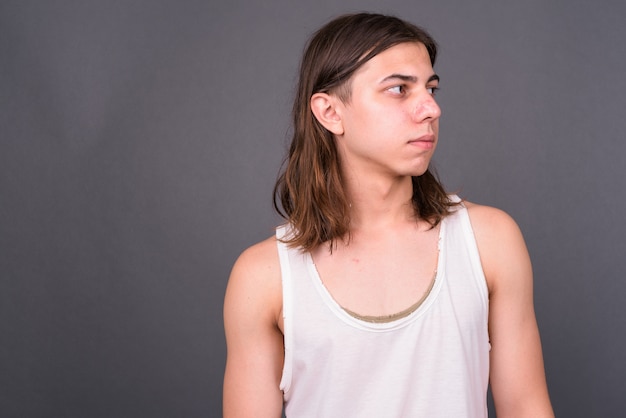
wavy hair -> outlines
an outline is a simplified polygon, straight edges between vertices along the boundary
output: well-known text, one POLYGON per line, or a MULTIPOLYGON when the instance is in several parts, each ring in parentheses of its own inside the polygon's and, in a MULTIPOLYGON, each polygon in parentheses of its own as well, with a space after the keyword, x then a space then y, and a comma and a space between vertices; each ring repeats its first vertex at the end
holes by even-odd
MULTIPOLYGON (((329 22, 315 33, 307 44, 300 67, 298 84, 292 112, 293 124, 293 135, 289 151, 274 188, 274 209, 293 226, 292 235, 283 240, 290 246, 311 250, 324 243, 328 243, 332 249, 337 239, 349 239, 350 225, 349 200, 342 180, 340 159, 333 134, 321 125, 313 115, 310 105, 311 96, 319 92, 336 94, 344 103, 350 99, 350 79, 357 69, 376 55, 397 44, 408 42, 417 42, 426 46, 433 67, 437 56, 437 45, 430 35, 423 29, 393 16, 367 13, 358 13, 339 17, 329 22)), ((456 203, 452 202, 430 167, 423 175, 413 177, 413 195, 412 200, 416 217, 428 221, 432 227, 436 227, 456 203)))

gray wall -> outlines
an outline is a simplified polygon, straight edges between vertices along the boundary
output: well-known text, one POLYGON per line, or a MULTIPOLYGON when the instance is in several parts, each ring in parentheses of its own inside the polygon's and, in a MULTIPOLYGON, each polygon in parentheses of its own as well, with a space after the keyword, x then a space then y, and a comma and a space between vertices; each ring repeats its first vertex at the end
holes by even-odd
POLYGON ((241 249, 269 235, 278 219, 271 211, 271 191, 288 136, 290 107, 298 59, 307 36, 329 18, 343 12, 366 10, 393 13, 427 27, 442 46, 437 70, 443 79, 439 100, 444 112, 436 165, 446 185, 472 201, 497 206, 514 215, 525 233, 536 275, 536 308, 543 339, 547 374, 555 410, 560 417, 617 417, 626 409, 625 307, 626 231, 622 217, 626 204, 623 160, 626 154, 626 5, 617 1, 464 1, 460 0, 303 2, 179 1, 0 1, 0 415, 4 417, 219 417, 225 349, 222 326, 222 298, 230 268, 241 249))

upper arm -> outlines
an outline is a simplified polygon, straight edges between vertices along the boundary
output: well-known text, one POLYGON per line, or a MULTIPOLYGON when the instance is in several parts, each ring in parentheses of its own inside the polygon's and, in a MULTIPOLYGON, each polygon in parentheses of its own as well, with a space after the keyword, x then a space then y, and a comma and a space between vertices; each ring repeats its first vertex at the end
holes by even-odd
POLYGON ((224 303, 224 323, 227 347, 227 359, 224 379, 223 398, 224 417, 280 417, 282 409, 282 393, 279 388, 284 353, 283 338, 279 326, 282 299, 279 264, 275 240, 269 239, 245 251, 238 259, 233 267, 227 288, 224 303))
POLYGON ((498 417, 532 416, 537 417, 553 417, 546 384, 540 340, 533 305, 533 280, 531 263, 523 237, 517 225, 509 215, 497 209, 469 204, 468 207, 489 289, 489 332, 491 345, 490 362, 490 382, 498 417))

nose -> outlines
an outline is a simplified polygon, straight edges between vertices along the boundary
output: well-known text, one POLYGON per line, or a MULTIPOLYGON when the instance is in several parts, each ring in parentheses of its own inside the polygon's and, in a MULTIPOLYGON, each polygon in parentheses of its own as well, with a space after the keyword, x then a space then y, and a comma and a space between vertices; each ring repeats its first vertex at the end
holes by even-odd
POLYGON ((441 110, 432 94, 427 92, 420 97, 415 105, 414 109, 413 114, 415 120, 421 122, 427 120, 435 120, 441 116, 441 110))

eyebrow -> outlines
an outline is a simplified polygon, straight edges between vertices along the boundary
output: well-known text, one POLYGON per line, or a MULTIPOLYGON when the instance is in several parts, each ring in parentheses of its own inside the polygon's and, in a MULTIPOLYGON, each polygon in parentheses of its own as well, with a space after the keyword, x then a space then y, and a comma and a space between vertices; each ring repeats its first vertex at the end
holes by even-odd
MULTIPOLYGON (((385 77, 382 81, 381 79, 381 84, 388 81, 393 80, 399 80, 407 82, 415 83, 419 80, 416 76, 412 76, 400 74, 392 74, 392 75, 385 77)), ((433 74, 428 78, 427 83, 434 81, 438 81, 441 79, 440 78, 437 74, 433 74)))

